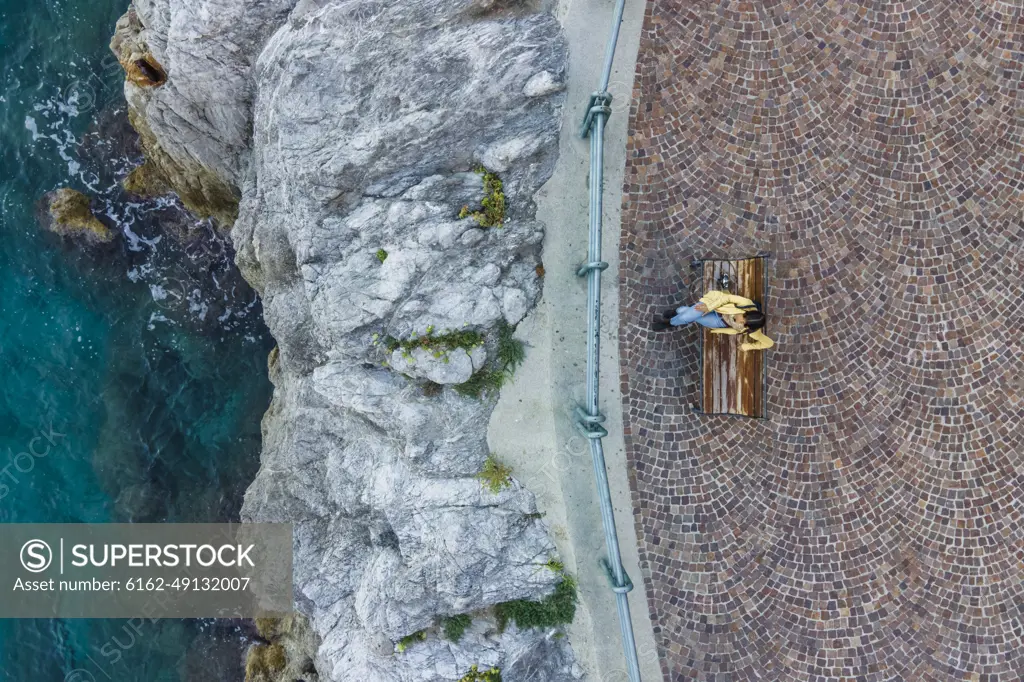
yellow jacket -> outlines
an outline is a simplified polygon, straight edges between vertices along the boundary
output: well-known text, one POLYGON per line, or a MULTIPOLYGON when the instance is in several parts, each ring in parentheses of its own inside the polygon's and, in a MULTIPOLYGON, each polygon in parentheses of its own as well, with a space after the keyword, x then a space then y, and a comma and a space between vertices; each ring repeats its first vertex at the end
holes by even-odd
MULTIPOLYGON (((709 312, 717 312, 722 315, 737 315, 757 309, 754 302, 744 297, 715 290, 706 293, 700 300, 705 306, 709 312)), ((745 351, 762 350, 772 347, 775 343, 758 329, 747 334, 750 342, 741 344, 741 349, 745 351)), ((732 335, 744 333, 728 327, 717 329, 710 329, 710 333, 716 333, 732 335)))

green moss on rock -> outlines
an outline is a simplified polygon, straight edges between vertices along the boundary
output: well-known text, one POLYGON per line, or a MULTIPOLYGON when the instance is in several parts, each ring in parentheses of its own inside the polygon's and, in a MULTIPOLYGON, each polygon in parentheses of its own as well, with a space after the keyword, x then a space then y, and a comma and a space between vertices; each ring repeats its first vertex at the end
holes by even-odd
POLYGON ((479 399, 489 393, 496 393, 512 378, 516 370, 525 359, 525 344, 514 337, 515 328, 504 320, 500 320, 497 330, 497 344, 495 361, 477 371, 466 382, 454 386, 455 391, 464 396, 479 399))
POLYGON ((255 624, 256 628, 261 637, 269 641, 275 640, 279 635, 282 622, 280 618, 255 618, 255 624))
POLYGON ((498 604, 495 608, 499 628, 503 631, 510 620, 521 629, 532 628, 555 627, 573 622, 578 599, 576 580, 570 576, 565 576, 557 586, 553 594, 540 601, 517 600, 498 604))
POLYGON ((155 163, 148 160, 133 170, 129 174, 122 182, 123 188, 130 193, 142 196, 157 196, 168 193, 170 189, 155 163))
POLYGON ((466 614, 461 614, 453 616, 441 618, 441 624, 444 635, 447 640, 458 643, 463 636, 466 630, 472 624, 472 617, 466 614))
POLYGON ((60 188, 47 196, 48 208, 50 220, 47 226, 51 231, 66 237, 81 238, 91 242, 110 243, 116 235, 106 226, 96 218, 91 209, 90 199, 80 192, 67 188, 60 188))
POLYGON ((246 664, 246 682, 271 682, 275 679, 275 675, 285 669, 287 665, 287 660, 284 648, 281 644, 272 644, 268 645, 258 645, 251 647, 247 655, 246 664))
POLYGON ((485 671, 480 671, 477 665, 473 665, 470 669, 458 682, 503 682, 499 668, 493 667, 485 671))
POLYGON ((489 455, 485 462, 481 471, 477 474, 477 478, 481 481, 482 485, 492 493, 497 494, 502 490, 511 486, 512 482, 512 469, 498 460, 494 455, 489 455))
POLYGON ((498 175, 480 167, 477 171, 483 177, 484 195, 481 201, 481 209, 472 212, 468 206, 464 206, 459 214, 459 218, 473 217, 481 227, 500 227, 504 223, 506 208, 506 199, 503 189, 503 183, 498 175))
POLYGON ((129 121, 138 133, 146 156, 146 163, 152 164, 152 173, 163 179, 168 187, 178 196, 187 209, 198 217, 215 219, 222 228, 229 229, 237 219, 240 199, 240 192, 210 169, 197 163, 181 164, 164 151, 143 117, 134 110, 129 110, 129 121))
POLYGON ((384 347, 390 353, 400 349, 404 354, 408 354, 417 349, 422 349, 443 355, 453 350, 460 349, 469 350, 484 344, 484 338, 481 333, 471 330, 447 331, 441 334, 434 334, 433 327, 428 327, 423 335, 413 334, 409 339, 399 339, 390 335, 383 338, 384 347))
POLYGON ((396 652, 401 653, 405 651, 410 646, 416 643, 421 642, 426 640, 427 636, 426 630, 421 630, 401 638, 396 645, 396 652))

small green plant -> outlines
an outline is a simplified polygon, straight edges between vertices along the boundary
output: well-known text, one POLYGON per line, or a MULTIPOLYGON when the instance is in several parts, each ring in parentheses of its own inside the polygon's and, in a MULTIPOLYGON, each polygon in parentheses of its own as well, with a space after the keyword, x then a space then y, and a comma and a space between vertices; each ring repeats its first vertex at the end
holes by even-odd
POLYGON ((381 248, 376 251, 376 257, 383 265, 388 256, 388 252, 382 248, 381 248))
POLYGON ((494 667, 486 671, 479 671, 478 666, 473 664, 467 674, 460 679, 459 682, 502 682, 500 671, 498 668, 494 667))
POLYGON ((510 620, 522 629, 531 628, 553 627, 573 622, 578 599, 576 580, 570 576, 564 576, 553 594, 540 601, 517 600, 498 604, 495 608, 499 629, 503 631, 510 620))
POLYGON ((469 206, 464 206, 459 213, 459 218, 473 217, 481 227, 499 227, 504 223, 506 208, 506 199, 503 189, 503 183, 497 175, 481 167, 476 170, 483 177, 484 196, 481 202, 481 210, 471 211, 469 206))
POLYGON ((511 377, 525 359, 525 344, 520 340, 514 337, 515 328, 502 319, 499 323, 497 330, 497 358, 501 369, 507 376, 511 377))
POLYGON ((564 565, 559 559, 552 558, 544 565, 549 569, 556 573, 562 574, 564 571, 564 565))
POLYGON ((455 385, 453 387, 457 393, 464 396, 479 399, 488 391, 498 391, 506 383, 507 375, 503 372, 494 370, 485 367, 473 374, 471 378, 464 383, 455 385))
POLYGON ((400 339, 390 336, 383 337, 383 342, 386 349, 390 352, 401 350, 406 354, 418 348, 422 348, 437 353, 444 353, 458 348, 469 349, 482 345, 485 339, 481 333, 471 330, 449 331, 439 335, 434 334, 433 326, 429 326, 423 335, 414 334, 408 339, 400 339))
POLYGON ((503 319, 499 322, 497 329, 496 358, 491 367, 486 367, 478 371, 467 381, 454 387, 459 394, 469 397, 479 399, 487 392, 500 390, 512 376, 525 359, 525 344, 514 337, 515 328, 503 319))
POLYGON ((472 617, 466 614, 458 614, 458 615, 442 618, 441 623, 445 638, 450 641, 458 643, 463 636, 466 630, 472 624, 472 617))
POLYGON ((427 636, 426 630, 420 630, 404 637, 399 640, 396 646, 396 651, 400 653, 404 652, 408 647, 418 642, 425 641, 427 636))
POLYGON ((512 481, 511 475, 512 469, 498 460, 493 455, 489 455, 477 477, 490 492, 496 494, 511 485, 512 481))

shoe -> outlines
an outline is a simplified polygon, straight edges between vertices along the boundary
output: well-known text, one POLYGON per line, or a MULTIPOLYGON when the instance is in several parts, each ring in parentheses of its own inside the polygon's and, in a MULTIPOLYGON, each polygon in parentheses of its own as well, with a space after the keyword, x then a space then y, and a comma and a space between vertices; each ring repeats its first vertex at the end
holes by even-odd
POLYGON ((674 317, 676 316, 676 309, 668 309, 662 312, 662 319, 666 321, 670 321, 674 317))
POLYGON ((671 326, 669 323, 663 320, 655 320, 652 325, 652 331, 664 331, 670 328, 671 326))

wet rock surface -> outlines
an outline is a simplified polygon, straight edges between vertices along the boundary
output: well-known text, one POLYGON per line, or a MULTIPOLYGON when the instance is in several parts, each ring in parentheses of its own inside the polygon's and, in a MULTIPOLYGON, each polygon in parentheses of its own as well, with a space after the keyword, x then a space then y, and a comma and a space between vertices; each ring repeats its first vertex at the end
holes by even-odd
POLYGON ((43 196, 41 210, 41 223, 43 228, 67 238, 79 241, 83 244, 93 246, 101 244, 108 244, 115 239, 115 233, 96 217, 92 210, 90 198, 82 193, 69 188, 60 188, 43 196))
POLYGON ((82 189, 60 188, 41 197, 36 213, 40 227, 61 237, 60 245, 67 253, 70 267, 121 279, 126 272, 129 279, 147 290, 156 307, 152 323, 173 325, 204 334, 218 334, 229 328, 244 329, 251 323, 259 324, 260 301, 234 264, 234 248, 228 236, 218 231, 210 220, 198 219, 173 195, 156 167, 144 162, 139 136, 129 124, 128 113, 123 106, 102 110, 74 152, 83 177, 90 180, 82 189))

